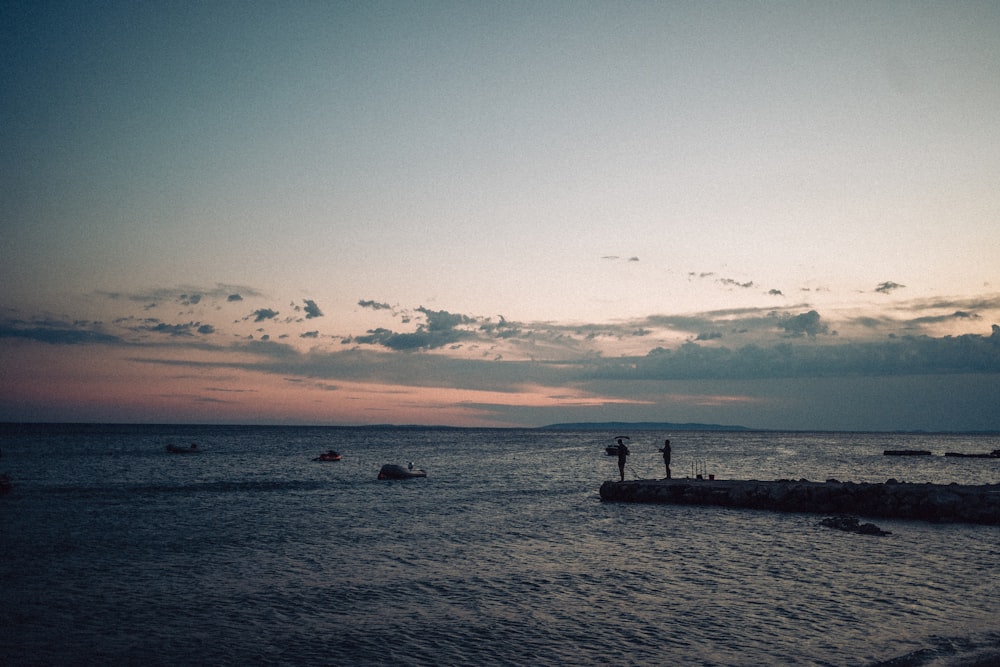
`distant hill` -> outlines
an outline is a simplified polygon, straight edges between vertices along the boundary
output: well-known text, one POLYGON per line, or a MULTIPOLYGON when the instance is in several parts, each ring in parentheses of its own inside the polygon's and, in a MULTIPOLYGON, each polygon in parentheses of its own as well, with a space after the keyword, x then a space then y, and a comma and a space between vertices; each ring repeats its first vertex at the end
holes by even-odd
POLYGON ((587 422, 583 423, 571 423, 555 424, 539 427, 540 429, 555 430, 612 430, 616 431, 643 430, 703 431, 750 431, 755 429, 737 425, 728 425, 693 423, 647 422, 587 422))

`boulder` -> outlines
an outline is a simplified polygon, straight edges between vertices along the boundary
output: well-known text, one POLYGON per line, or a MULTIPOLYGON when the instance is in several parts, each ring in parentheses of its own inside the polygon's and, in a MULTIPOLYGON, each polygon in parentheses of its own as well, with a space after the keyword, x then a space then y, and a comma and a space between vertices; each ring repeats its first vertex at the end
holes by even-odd
POLYGON ((860 523, 859 519, 855 517, 840 515, 842 516, 828 517, 820 521, 820 525, 834 529, 866 535, 883 536, 892 534, 890 532, 881 530, 879 527, 871 523, 860 523))

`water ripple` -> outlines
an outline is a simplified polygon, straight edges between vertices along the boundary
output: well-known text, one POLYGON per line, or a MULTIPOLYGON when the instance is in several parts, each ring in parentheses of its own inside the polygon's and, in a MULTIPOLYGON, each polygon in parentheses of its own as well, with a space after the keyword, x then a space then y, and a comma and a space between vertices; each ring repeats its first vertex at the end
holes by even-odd
MULTIPOLYGON (((207 449, 203 457, 179 460, 161 453, 170 429, 146 436, 133 428, 125 438, 103 432, 4 444, 4 458, 18 486, 0 502, 0 664, 516 665, 663 665, 843 665, 848 664, 937 665, 987 654, 997 643, 1000 528, 879 521, 892 535, 878 539, 820 528, 817 516, 709 508, 605 504, 596 495, 601 481, 618 473, 591 434, 547 433, 541 449, 535 432, 380 431, 377 437, 336 430, 245 429, 182 431, 207 449), (431 472, 428 479, 381 483, 374 476, 382 462, 414 460, 431 472), (310 457, 332 447, 345 454, 343 465, 319 466, 310 457)), ((990 475, 989 471, 937 461, 891 462, 880 457, 887 436, 786 435, 693 434, 677 440, 679 461, 687 447, 737 476, 864 478, 890 474, 917 481, 937 475, 990 475)), ((980 440, 946 445, 991 449, 1000 446, 980 440)))

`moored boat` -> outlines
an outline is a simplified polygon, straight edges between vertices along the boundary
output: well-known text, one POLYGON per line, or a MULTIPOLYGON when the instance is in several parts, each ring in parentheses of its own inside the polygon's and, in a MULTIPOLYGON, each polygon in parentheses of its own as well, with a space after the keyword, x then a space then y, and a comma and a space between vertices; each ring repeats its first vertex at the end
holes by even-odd
POLYGON ((316 461, 339 461, 343 458, 341 454, 333 450, 330 450, 321 454, 317 457, 312 460, 316 461))
POLYGON ((900 450, 884 450, 883 455, 888 456, 930 456, 931 452, 927 450, 902 449, 900 450))
POLYGON ((970 453, 947 452, 943 455, 946 457, 979 458, 1000 458, 1000 449, 996 449, 989 453, 970 453))
POLYGON ((408 466, 404 466, 396 464, 386 464, 381 467, 377 477, 379 480, 394 479, 405 479, 426 477, 427 473, 422 469, 414 468, 411 462, 408 466))
POLYGON ((197 444, 192 444, 188 447, 181 446, 170 444, 166 445, 166 450, 168 453, 181 454, 188 454, 199 453, 200 451, 197 444))

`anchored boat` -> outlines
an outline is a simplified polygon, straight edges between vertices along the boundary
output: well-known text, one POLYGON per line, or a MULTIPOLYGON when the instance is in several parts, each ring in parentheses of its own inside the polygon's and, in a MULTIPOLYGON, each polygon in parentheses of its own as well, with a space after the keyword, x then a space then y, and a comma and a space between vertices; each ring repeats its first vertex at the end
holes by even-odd
POLYGON ((395 479, 405 479, 427 477, 426 470, 414 468, 411 462, 408 466, 404 466, 396 464, 386 464, 382 466, 378 474, 378 480, 395 479))

